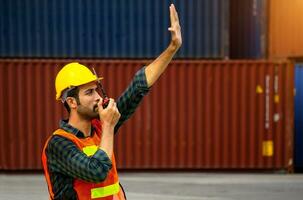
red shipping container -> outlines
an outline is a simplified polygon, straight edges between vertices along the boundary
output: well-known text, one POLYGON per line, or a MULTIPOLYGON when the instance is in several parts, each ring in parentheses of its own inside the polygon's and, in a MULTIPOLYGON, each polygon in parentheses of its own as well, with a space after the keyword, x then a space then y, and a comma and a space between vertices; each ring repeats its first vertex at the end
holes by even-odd
MULTIPOLYGON (((119 131, 115 141, 118 167, 122 169, 252 169, 291 170, 293 165, 293 111, 294 67, 292 63, 288 62, 250 61, 223 61, 185 60, 172 62, 166 72, 154 86, 134 115, 119 131)), ((40 155, 46 138, 58 127, 59 120, 66 116, 64 109, 60 102, 55 101, 54 79, 57 72, 63 65, 72 60, 27 60, 1 59, 0 64, 0 80, 1 84, 0 95, 0 169, 10 170, 33 169, 41 169, 40 155)), ((94 66, 98 74, 104 76, 104 85, 109 96, 117 98, 124 90, 136 71, 142 66, 151 62, 144 60, 77 60, 89 66, 94 66)))

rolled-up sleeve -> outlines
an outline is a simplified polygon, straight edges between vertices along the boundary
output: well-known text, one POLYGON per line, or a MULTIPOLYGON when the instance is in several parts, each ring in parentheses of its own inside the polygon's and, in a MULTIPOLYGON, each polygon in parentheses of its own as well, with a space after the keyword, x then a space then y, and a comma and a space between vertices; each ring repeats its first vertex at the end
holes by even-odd
POLYGON ((144 96, 148 93, 149 90, 148 85, 146 79, 145 71, 145 67, 143 67, 136 73, 133 79, 126 89, 118 99, 117 102, 117 106, 121 116, 116 126, 115 127, 115 134, 119 128, 134 112, 142 100, 144 96))
POLYGON ((66 138, 59 136, 54 136, 49 142, 48 146, 46 150, 46 154, 48 158, 48 165, 51 170, 59 173, 66 174, 74 178, 96 183, 105 180, 109 172, 112 167, 112 162, 104 151, 100 149, 96 151, 96 152, 93 156, 89 157, 79 150, 75 144, 71 141, 66 138))

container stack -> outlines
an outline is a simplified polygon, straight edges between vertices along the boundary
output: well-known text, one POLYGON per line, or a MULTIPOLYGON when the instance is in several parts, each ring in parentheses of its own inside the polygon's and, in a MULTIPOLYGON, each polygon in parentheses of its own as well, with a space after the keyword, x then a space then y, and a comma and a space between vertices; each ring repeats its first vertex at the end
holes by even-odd
POLYGON ((302 114, 303 100, 303 90, 302 83, 303 75, 302 71, 303 67, 303 41, 302 37, 303 33, 303 18, 301 17, 303 8, 303 2, 299 0, 290 1, 291 3, 285 0, 271 0, 270 2, 268 18, 269 18, 268 43, 268 58, 271 60, 281 60, 290 59, 294 66, 294 80, 291 80, 295 83, 294 102, 295 102, 294 109, 294 147, 294 169, 298 171, 303 171, 303 148, 302 150, 303 142, 303 126, 302 128, 303 120, 302 114))
MULTIPOLYGON (((175 0, 171 2, 162 0, 144 1, 137 0, 123 1, 85 1, 77 0, 55 1, 40 0, 29 3, 21 1, 6 1, 0 8, 1 17, 0 42, 0 74, 1 88, 0 109, 4 111, 0 115, 0 169, 9 170, 41 169, 40 155, 45 140, 57 128, 59 120, 67 116, 61 103, 55 101, 54 79, 56 74, 65 63, 76 61, 95 68, 98 74, 106 78, 102 81, 110 97, 118 98, 139 68, 150 63, 168 46, 170 38, 169 28, 169 4, 174 3, 178 11, 182 30, 183 44, 165 73, 152 89, 132 118, 121 127, 115 141, 118 167, 124 169, 199 169, 284 170, 288 171, 293 169, 294 145, 294 63, 286 59, 293 56, 282 52, 274 46, 279 42, 278 35, 273 36, 275 31, 275 17, 276 1, 248 0, 175 0)), ((296 51, 296 56, 303 54, 296 51)))

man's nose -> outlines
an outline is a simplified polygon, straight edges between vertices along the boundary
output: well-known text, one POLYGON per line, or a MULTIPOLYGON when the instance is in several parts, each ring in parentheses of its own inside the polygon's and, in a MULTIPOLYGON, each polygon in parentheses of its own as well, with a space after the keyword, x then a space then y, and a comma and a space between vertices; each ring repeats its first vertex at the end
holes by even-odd
POLYGON ((102 100, 102 98, 97 91, 96 93, 95 91, 95 98, 98 103, 100 100, 102 100))

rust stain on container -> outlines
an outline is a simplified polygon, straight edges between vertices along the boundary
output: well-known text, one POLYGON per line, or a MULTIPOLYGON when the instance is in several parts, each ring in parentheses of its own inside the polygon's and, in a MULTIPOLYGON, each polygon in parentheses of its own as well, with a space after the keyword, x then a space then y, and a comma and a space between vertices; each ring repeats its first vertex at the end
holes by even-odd
MULTIPOLYGON (((121 127, 116 137, 115 144, 118 167, 125 169, 288 169, 292 168, 293 146, 293 108, 294 68, 292 63, 286 62, 252 61, 219 61, 187 60, 172 62, 166 72, 153 87, 136 112, 134 116, 121 127), (279 101, 274 100, 279 96, 279 101)), ((57 128, 59 120, 67 116, 61 103, 55 101, 54 78, 62 65, 72 60, 23 60, 1 59, 0 64, 0 77, 1 86, 0 110, 0 169, 16 170, 21 169, 41 169, 41 151, 46 138, 57 128)), ((149 60, 77 60, 89 66, 94 66, 98 74, 104 76, 104 85, 109 96, 116 98, 122 93, 136 71, 142 66, 148 64, 149 60)))
POLYGON ((287 0, 270 0, 269 13, 270 11, 269 20, 269 57, 275 59, 275 58, 296 57, 303 57, 303 37, 302 39, 303 31, 303 20, 302 15, 303 5, 303 1, 299 0, 292 0, 291 3, 287 0))

